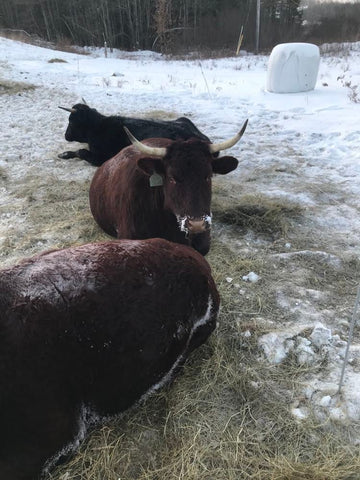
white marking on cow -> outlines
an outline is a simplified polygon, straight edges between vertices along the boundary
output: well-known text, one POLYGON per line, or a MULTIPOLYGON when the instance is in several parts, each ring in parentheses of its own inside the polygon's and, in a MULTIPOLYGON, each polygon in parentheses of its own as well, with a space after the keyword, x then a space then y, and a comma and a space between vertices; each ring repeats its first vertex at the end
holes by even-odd
POLYGON ((188 233, 188 228, 186 226, 186 221, 187 217, 182 217, 178 215, 177 216, 177 220, 181 231, 186 233, 187 235, 188 233))
POLYGON ((212 224, 212 216, 211 214, 209 215, 204 216, 204 219, 207 224, 210 225, 212 224))
MULTIPOLYGON (((186 216, 188 215, 183 216, 177 215, 176 217, 180 230, 186 234, 186 235, 189 234, 189 230, 187 226, 186 225, 187 220, 193 218, 190 216, 186 216)), ((203 215, 200 219, 204 220, 207 225, 211 226, 212 222, 212 216, 211 214, 209 215, 203 215)))
POLYGON ((170 369, 162 378, 159 382, 150 387, 148 391, 140 398, 139 403, 145 401, 150 395, 158 390, 168 383, 169 383, 171 379, 174 372, 178 366, 183 360, 186 353, 191 340, 194 334, 197 330, 200 327, 207 324, 211 316, 212 302, 211 296, 209 296, 207 310, 204 316, 198 319, 194 324, 191 330, 185 347, 183 351, 176 360, 170 369))
POLYGON ((88 430, 89 426, 94 425, 98 423, 106 421, 108 417, 100 417, 94 410, 83 404, 82 403, 80 410, 78 420, 78 431, 74 439, 66 445, 46 462, 43 469, 42 474, 48 474, 50 470, 54 467, 62 456, 65 456, 70 454, 79 448, 80 444, 84 439, 88 430))

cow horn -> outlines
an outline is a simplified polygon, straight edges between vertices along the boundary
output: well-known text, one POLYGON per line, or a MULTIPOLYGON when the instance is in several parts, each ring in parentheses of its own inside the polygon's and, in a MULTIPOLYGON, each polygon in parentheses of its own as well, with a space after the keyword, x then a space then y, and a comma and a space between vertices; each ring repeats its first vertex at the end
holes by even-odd
POLYGON ((75 113, 76 111, 76 109, 72 108, 68 108, 59 106, 58 108, 62 109, 71 113, 75 113))
POLYGON ((241 138, 246 129, 248 123, 248 119, 247 119, 244 124, 241 130, 232 138, 220 143, 216 144, 210 144, 209 146, 210 152, 214 154, 215 153, 219 152, 219 151, 227 149, 235 145, 241 138))
POLYGON ((129 130, 125 126, 123 127, 130 140, 132 144, 138 148, 141 152, 151 156, 154 156, 162 158, 165 156, 166 152, 166 148, 160 147, 151 147, 144 144, 135 138, 129 130))

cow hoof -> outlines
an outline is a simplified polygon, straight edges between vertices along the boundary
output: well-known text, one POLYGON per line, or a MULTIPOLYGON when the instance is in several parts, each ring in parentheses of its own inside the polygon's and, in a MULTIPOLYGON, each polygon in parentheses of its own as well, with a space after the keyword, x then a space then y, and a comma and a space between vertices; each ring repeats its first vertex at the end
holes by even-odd
POLYGON ((58 158, 65 159, 70 159, 75 157, 74 152, 68 151, 58 154, 58 158))

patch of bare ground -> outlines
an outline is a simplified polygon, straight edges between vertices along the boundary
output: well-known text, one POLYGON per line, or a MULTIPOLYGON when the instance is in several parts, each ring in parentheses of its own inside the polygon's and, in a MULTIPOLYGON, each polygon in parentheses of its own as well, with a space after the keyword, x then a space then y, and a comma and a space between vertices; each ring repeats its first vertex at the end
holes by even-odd
POLYGON ((105 239, 106 235, 101 232, 93 221, 88 204, 88 194, 89 182, 85 180, 60 179, 54 175, 48 174, 27 174, 18 181, 6 181, 7 199, 4 195, 4 201, 0 207, 0 215, 2 219, 0 230, 0 236, 2 240, 0 257, 4 264, 12 263, 18 259, 52 248, 62 248, 67 246, 105 239))
POLYGON ((53 58, 49 60, 48 59, 48 63, 67 63, 67 61, 63 59, 59 58, 55 58, 57 57, 53 58))
POLYGON ((287 202, 282 202, 278 200, 272 200, 260 194, 255 195, 245 195, 238 199, 230 197, 219 196, 214 198, 212 210, 214 217, 214 222, 218 222, 233 227, 237 227, 243 232, 250 230, 262 236, 275 239, 276 237, 285 236, 291 219, 295 220, 301 215, 301 206, 287 202))
POLYGON ((135 116, 139 116, 139 117, 143 116, 145 118, 150 118, 165 120, 172 120, 179 117, 180 115, 175 112, 171 112, 162 110, 161 109, 157 109, 155 110, 151 110, 146 112, 146 114, 142 115, 140 113, 133 115, 135 116))
POLYGON ((26 83, 11 81, 4 80, 0 79, 0 95, 2 94, 15 95, 25 91, 30 91, 35 89, 36 87, 32 85, 26 83))

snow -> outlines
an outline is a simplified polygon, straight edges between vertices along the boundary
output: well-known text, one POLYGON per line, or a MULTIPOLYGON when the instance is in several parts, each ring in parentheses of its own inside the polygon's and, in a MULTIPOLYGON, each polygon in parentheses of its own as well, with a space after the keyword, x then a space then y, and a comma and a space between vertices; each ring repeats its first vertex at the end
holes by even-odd
MULTIPOLYGON (((94 169, 80 160, 65 161, 57 158, 57 154, 70 148, 63 138, 68 117, 58 106, 70 107, 85 98, 88 104, 103 113, 142 116, 155 111, 168 112, 170 118, 186 115, 215 143, 233 136, 249 117, 249 125, 242 140, 228 152, 240 160, 239 168, 225 177, 234 190, 249 194, 258 193, 268 198, 303 206, 301 224, 293 226, 303 233, 300 240, 296 235, 273 246, 271 242, 246 235, 235 242, 239 255, 267 253, 274 267, 274 278, 270 281, 259 272, 253 272, 237 295, 246 297, 250 288, 275 288, 277 307, 282 313, 282 319, 267 321, 268 332, 259 338, 259 355, 267 362, 277 365, 291 357, 300 365, 318 365, 326 359, 327 364, 322 373, 309 374, 291 411, 300 422, 314 409, 319 418, 331 418, 343 422, 360 421, 360 351, 357 325, 341 393, 338 387, 353 302, 359 278, 355 269, 348 270, 359 258, 360 217, 359 212, 360 180, 360 42, 354 43, 344 56, 322 55, 315 89, 307 92, 277 94, 266 91, 266 77, 269 57, 246 54, 230 58, 199 60, 173 60, 151 52, 112 52, 106 59, 101 49, 88 49, 88 55, 55 51, 0 38, 0 78, 38 87, 11 95, 0 92, 1 117, 0 146, 0 250, 8 245, 13 225, 28 227, 24 201, 12 193, 12 187, 34 175, 50 174, 58 180, 91 179, 94 169), (323 269, 325 280, 331 273, 335 279, 348 275, 348 292, 334 300, 337 286, 328 281, 329 289, 320 285, 304 286, 302 282, 310 272, 309 262, 314 262, 323 269), (48 62, 54 58, 61 59, 67 63, 48 62)), ((35 251, 51 248, 53 240, 49 232, 36 239, 35 251)), ((0 253, 3 265, 13 264, 17 257, 0 253)), ((238 290, 242 279, 228 276, 225 281, 238 290)), ((243 336, 252 335, 248 329, 243 336)), ((36 194, 41 200, 41 189, 36 194)))
POLYGON ((251 271, 246 275, 243 276, 242 279, 247 282, 255 283, 259 281, 260 280, 260 276, 256 274, 257 273, 251 271))

